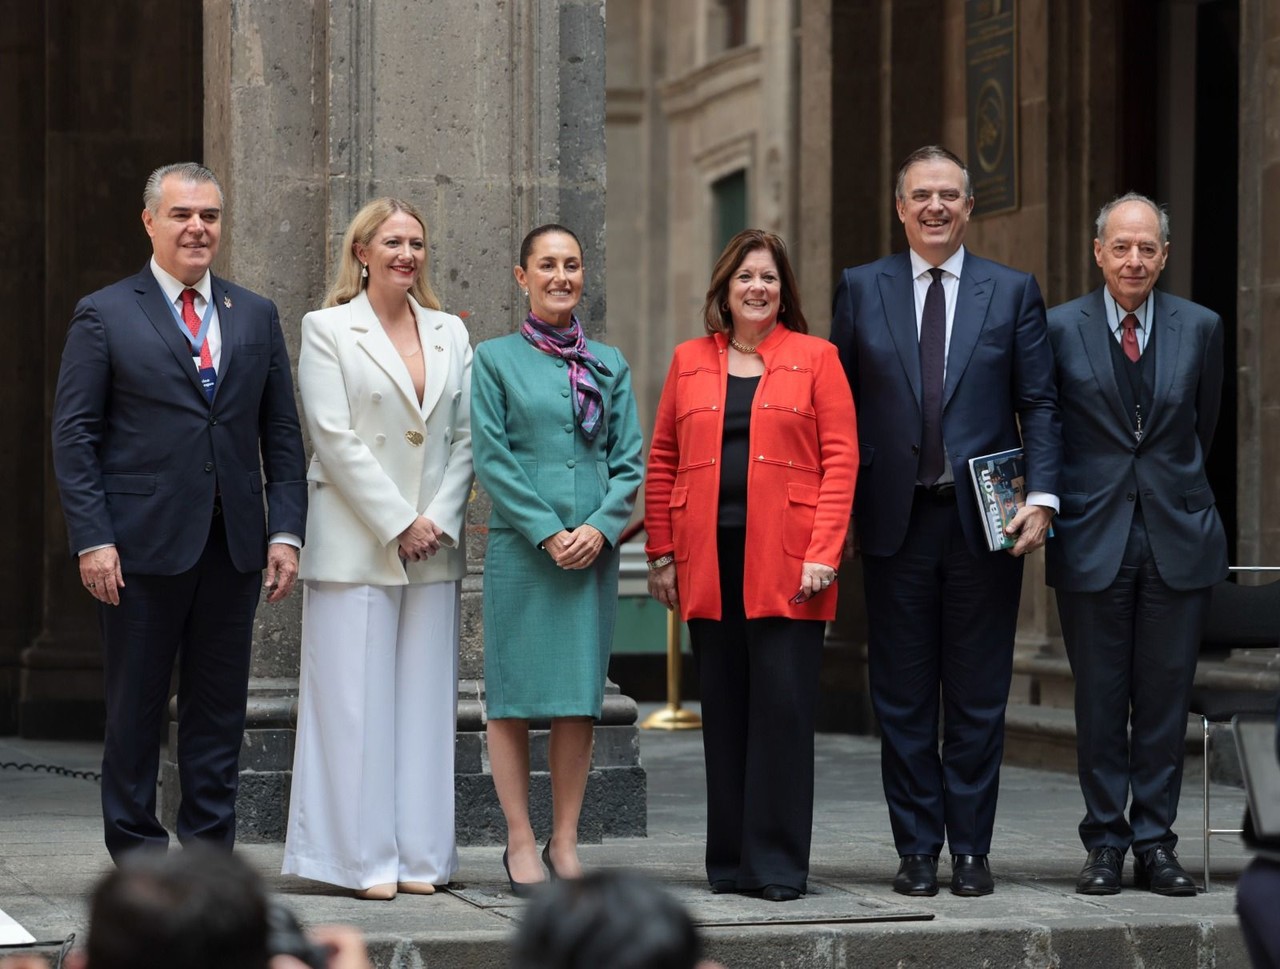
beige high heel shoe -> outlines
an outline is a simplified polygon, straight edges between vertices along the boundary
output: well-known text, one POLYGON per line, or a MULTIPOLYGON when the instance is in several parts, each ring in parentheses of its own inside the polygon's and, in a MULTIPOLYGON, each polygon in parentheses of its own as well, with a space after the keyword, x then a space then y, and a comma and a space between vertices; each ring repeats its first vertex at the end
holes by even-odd
POLYGON ((398 887, 399 891, 409 894, 428 895, 434 894, 436 890, 436 886, 429 882, 413 881, 403 881, 398 883, 398 887))
POLYGON ((355 898, 363 900, 377 900, 382 901, 395 899, 397 892, 397 885, 393 883, 383 883, 356 890, 354 894, 355 898))

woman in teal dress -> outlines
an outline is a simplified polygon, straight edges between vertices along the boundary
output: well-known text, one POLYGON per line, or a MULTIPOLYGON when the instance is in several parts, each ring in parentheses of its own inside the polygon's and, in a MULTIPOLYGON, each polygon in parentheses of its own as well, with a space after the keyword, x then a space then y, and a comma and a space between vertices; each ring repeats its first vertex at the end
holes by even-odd
POLYGON ((641 436, 628 366, 618 349, 585 338, 574 312, 582 293, 583 263, 580 242, 570 230, 555 224, 535 228, 523 241, 514 276, 528 298, 530 311, 519 332, 479 344, 473 362, 472 433, 476 475, 492 500, 484 583, 485 681, 490 766, 508 830, 504 864, 513 893, 522 896, 547 877, 577 877, 582 873, 577 854, 578 824, 591 758, 594 720, 600 717, 617 605, 619 537, 629 517, 643 476, 641 436), (530 719, 551 720, 549 755, 553 804, 553 831, 540 857, 528 815, 530 719))

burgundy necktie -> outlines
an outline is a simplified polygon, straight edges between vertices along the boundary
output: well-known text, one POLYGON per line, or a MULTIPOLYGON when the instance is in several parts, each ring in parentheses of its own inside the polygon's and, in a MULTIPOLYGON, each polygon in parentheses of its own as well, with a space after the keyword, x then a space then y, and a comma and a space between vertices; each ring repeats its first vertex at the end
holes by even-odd
POLYGON ((927 290, 922 313, 919 346, 922 381, 922 441, 918 472, 920 484, 931 485, 942 475, 945 463, 942 429, 942 400, 945 363, 946 318, 945 295, 942 283, 942 270, 936 267, 929 270, 932 280, 927 290))
MULTIPOLYGON (((199 372, 202 385, 208 398, 212 400, 216 379, 207 337, 207 334, 201 343, 199 351, 199 372)), ((193 338, 199 336, 201 321, 195 310, 194 303, 197 293, 194 289, 188 288, 183 290, 180 297, 182 306, 181 313, 183 321, 190 331, 193 338)))
POLYGON ((1141 353, 1136 335, 1137 319, 1134 313, 1128 313, 1121 322, 1122 332, 1121 347, 1129 361, 1137 363, 1141 353))

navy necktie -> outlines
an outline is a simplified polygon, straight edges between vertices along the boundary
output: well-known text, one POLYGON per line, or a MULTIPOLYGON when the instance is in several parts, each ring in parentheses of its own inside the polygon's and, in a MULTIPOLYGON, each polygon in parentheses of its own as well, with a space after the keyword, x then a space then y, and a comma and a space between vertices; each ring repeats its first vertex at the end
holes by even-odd
POLYGON ((921 319, 919 346, 922 381, 922 434, 918 476, 920 483, 931 486, 942 475, 945 462, 942 429, 942 399, 945 362, 946 324, 945 294, 942 283, 942 270, 936 267, 929 270, 932 280, 927 291, 921 319))

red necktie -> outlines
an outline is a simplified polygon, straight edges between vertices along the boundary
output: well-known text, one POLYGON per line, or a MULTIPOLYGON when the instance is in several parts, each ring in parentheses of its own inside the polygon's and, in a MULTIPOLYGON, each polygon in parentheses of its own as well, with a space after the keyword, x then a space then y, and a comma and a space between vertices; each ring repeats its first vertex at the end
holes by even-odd
POLYGON ((1122 330, 1121 346, 1127 358, 1132 362, 1138 362, 1140 355, 1140 350, 1136 335, 1137 319, 1134 313, 1128 313, 1121 322, 1122 330))
MULTIPOLYGON (((181 311, 183 321, 191 332, 192 337, 196 337, 199 333, 201 322, 194 308, 194 303, 197 293, 194 289, 183 289, 181 296, 181 311)), ((207 337, 202 342, 199 353, 199 367, 202 370, 213 368, 207 337)))

